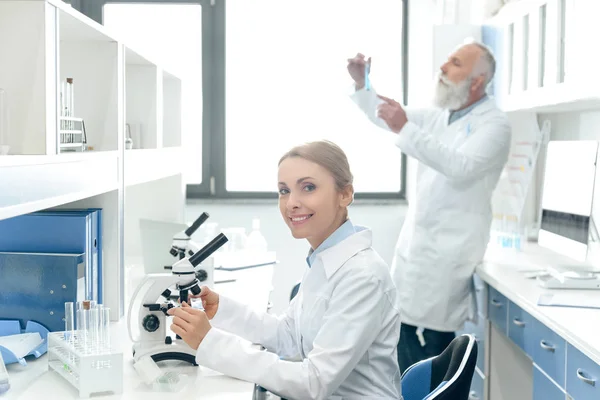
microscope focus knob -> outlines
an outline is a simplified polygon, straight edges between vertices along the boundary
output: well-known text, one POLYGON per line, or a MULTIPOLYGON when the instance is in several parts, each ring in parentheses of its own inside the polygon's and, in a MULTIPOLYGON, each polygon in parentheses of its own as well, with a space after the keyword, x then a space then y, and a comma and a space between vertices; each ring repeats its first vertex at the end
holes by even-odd
POLYGON ((205 269, 201 269, 197 271, 196 272, 196 279, 201 282, 203 282, 207 280, 208 278, 208 274, 205 269))
POLYGON ((151 314, 145 316, 142 322, 142 324, 145 330, 149 332, 153 332, 157 330, 160 326, 160 322, 159 318, 155 315, 151 314))

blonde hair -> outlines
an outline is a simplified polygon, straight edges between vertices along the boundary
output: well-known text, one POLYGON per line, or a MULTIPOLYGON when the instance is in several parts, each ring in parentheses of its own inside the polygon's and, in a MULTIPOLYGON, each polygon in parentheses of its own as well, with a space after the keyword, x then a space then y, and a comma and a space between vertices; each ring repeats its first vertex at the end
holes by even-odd
POLYGON ((293 157, 299 157, 315 163, 328 170, 335 180, 337 190, 340 191, 353 184, 353 176, 351 172, 347 157, 343 150, 333 142, 325 140, 315 141, 296 146, 283 155, 279 161, 278 166, 286 159, 293 157))

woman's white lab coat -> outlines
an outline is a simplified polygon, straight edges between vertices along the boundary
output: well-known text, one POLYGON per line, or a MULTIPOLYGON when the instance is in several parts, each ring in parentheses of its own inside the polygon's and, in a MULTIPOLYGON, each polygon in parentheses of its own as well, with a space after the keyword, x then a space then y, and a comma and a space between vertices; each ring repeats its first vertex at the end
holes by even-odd
POLYGON ((279 317, 252 309, 221 296, 217 313, 211 322, 213 327, 199 346, 196 357, 197 363, 233 377, 256 383, 281 396, 292 399, 400 399, 400 380, 396 349, 399 337, 400 321, 396 306, 396 290, 386 264, 371 247, 372 235, 369 229, 362 229, 330 248, 319 253, 311 267, 305 272, 298 294, 291 303, 286 313, 279 317), (268 351, 257 350, 242 338, 264 346, 268 351), (303 359, 296 362, 281 359, 299 356, 303 359))
MULTIPOLYGON (((395 143, 402 152, 418 160, 416 192, 401 230, 392 267, 392 273, 399 292, 399 306, 403 323, 439 331, 457 331, 469 317, 476 318, 472 278, 476 266, 482 261, 488 241, 492 215, 491 197, 508 157, 511 143, 511 129, 506 115, 496 107, 492 99, 487 99, 473 108, 471 112, 449 125, 449 111, 438 109, 419 111, 407 111, 408 122, 396 136, 395 143)), ((376 115, 377 106, 382 102, 375 92, 362 89, 354 93, 352 98, 374 124, 389 131, 387 124, 376 115)))

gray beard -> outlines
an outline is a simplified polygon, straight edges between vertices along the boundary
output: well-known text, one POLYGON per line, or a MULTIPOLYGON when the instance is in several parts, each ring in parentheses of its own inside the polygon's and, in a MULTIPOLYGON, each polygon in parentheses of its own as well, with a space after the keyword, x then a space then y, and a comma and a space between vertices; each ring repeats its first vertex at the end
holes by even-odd
POLYGON ((435 88, 434 105, 437 107, 444 109, 455 110, 459 109, 468 102, 471 79, 468 78, 457 84, 444 79, 444 83, 440 82, 439 77, 435 88))

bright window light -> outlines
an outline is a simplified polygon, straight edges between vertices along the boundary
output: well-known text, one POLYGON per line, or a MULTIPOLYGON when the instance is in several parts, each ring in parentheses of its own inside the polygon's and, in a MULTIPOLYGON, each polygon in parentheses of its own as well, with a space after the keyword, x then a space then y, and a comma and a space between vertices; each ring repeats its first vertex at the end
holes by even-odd
POLYGON ((401 187, 401 152, 393 143, 394 135, 372 125, 349 97, 352 82, 346 68, 348 59, 359 52, 372 57, 372 81, 375 88, 382 94, 402 102, 402 0, 227 0, 226 7, 226 186, 228 191, 276 191, 277 162, 282 154, 293 146, 310 140, 327 139, 339 144, 348 155, 357 192, 398 192, 401 187))

